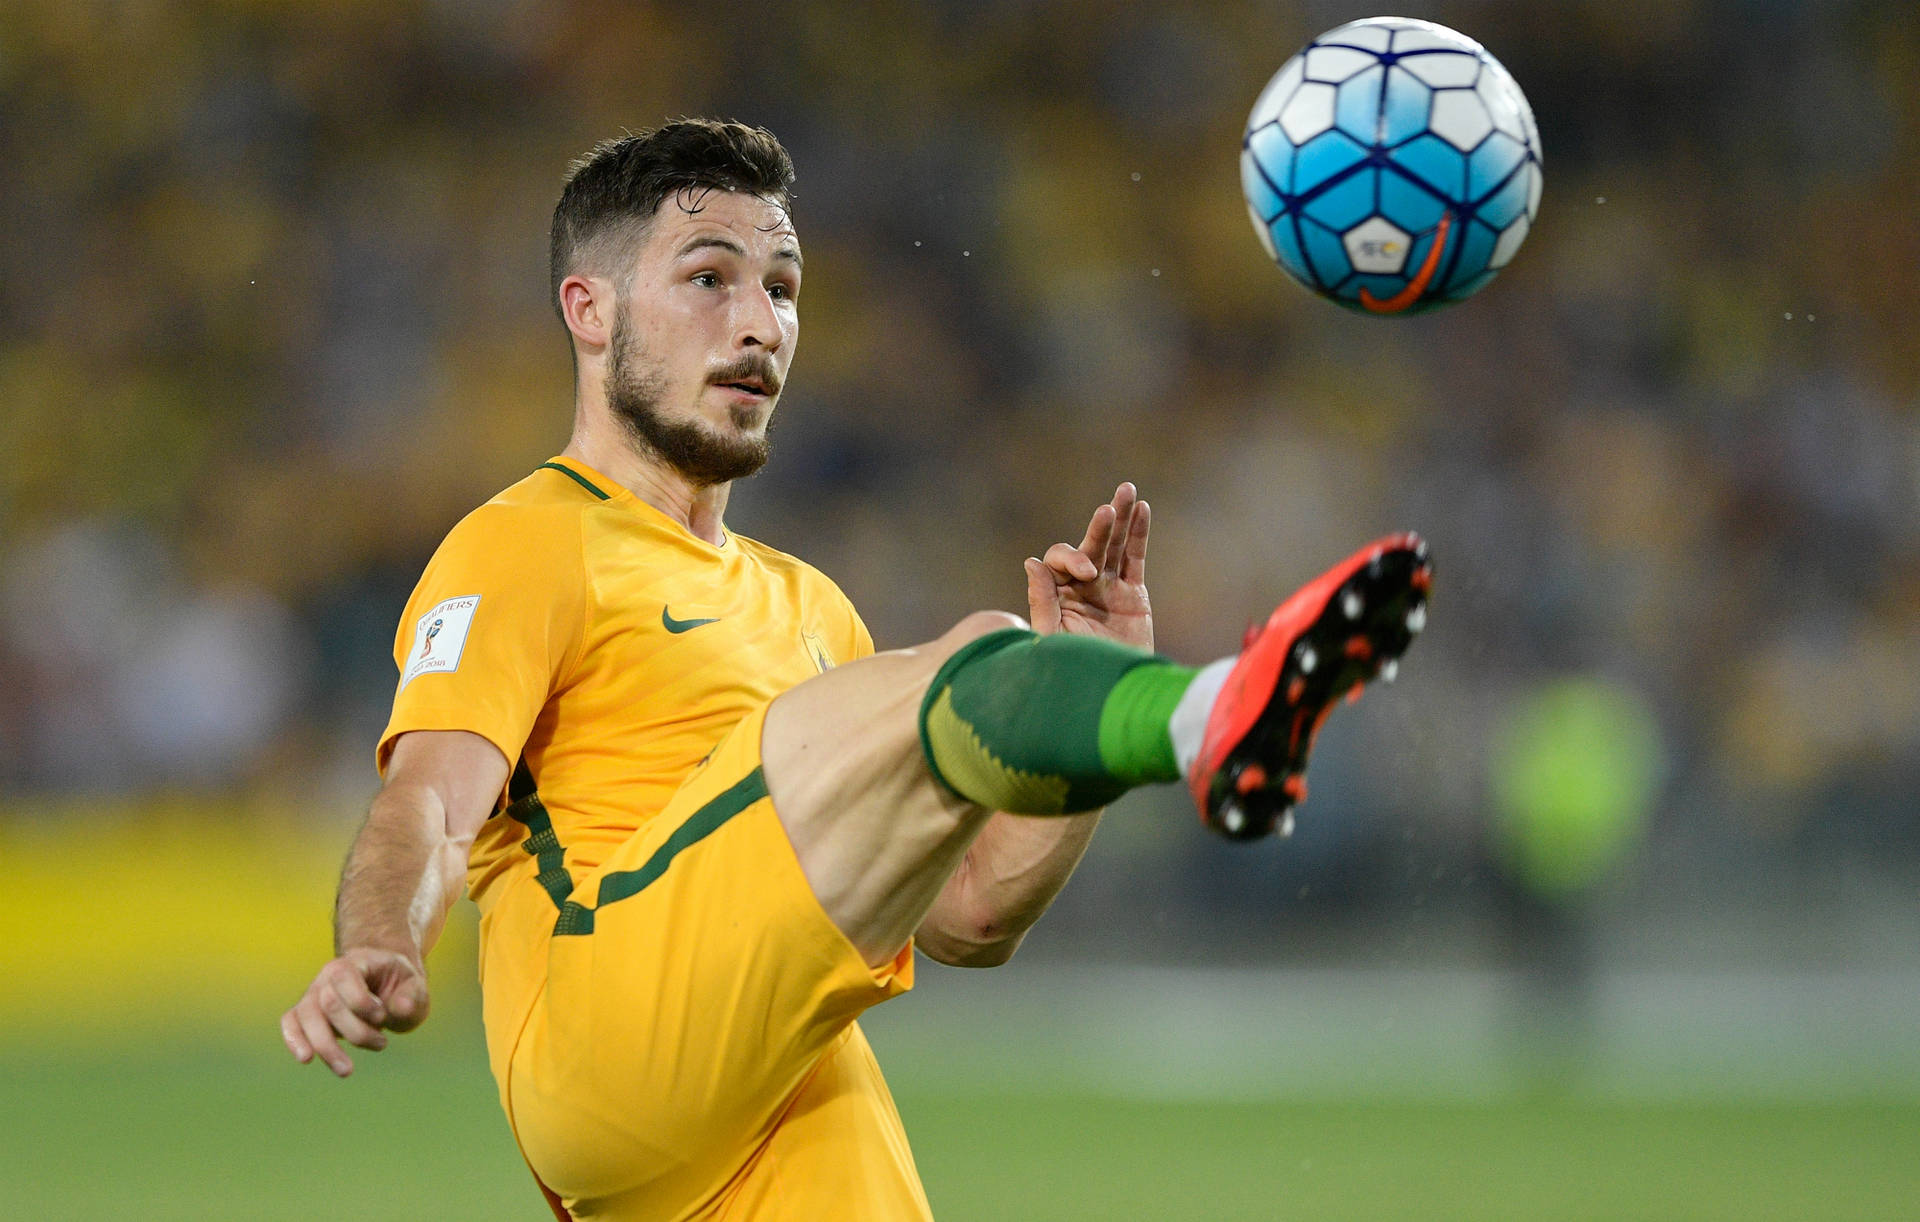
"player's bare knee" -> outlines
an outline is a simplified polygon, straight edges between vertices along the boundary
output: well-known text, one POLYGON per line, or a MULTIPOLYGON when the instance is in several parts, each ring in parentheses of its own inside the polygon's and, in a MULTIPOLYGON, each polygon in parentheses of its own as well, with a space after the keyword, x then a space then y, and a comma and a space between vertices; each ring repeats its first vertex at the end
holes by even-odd
POLYGON ((1010 629, 1028 629, 1028 623, 1018 615, 998 610, 983 610, 968 614, 938 640, 943 652, 953 652, 970 642, 995 632, 1010 629))

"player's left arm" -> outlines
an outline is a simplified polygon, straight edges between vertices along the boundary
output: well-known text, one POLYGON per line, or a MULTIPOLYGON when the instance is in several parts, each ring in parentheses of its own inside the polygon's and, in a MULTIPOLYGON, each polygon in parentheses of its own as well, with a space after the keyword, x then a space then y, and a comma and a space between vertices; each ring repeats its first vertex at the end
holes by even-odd
MULTIPOLYGON (((958 966, 989 967, 1008 962, 1027 932, 1057 896, 1083 856, 1103 812, 1095 811, 1076 816, 1037 818, 997 813, 986 825, 914 934, 917 946, 936 961, 958 966)), ((1129 482, 1121 484, 1111 502, 1097 508, 1080 545, 1054 544, 1043 558, 1025 561, 1032 626, 1042 635, 1061 631, 1102 637, 1150 650, 1153 644, 1152 621, 1144 572, 1150 509, 1129 482)))

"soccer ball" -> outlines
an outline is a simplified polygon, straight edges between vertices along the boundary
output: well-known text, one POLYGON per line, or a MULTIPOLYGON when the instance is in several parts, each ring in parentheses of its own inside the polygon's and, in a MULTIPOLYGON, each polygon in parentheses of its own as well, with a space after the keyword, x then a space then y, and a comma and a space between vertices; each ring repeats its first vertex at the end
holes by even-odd
POLYGON ((1269 81, 1252 109, 1243 141, 1240 176, 1251 219, 1268 255, 1303 285, 1345 306, 1378 314, 1416 312, 1463 299, 1485 286, 1511 260, 1528 233, 1542 190, 1542 149, 1532 110, 1511 75, 1476 42, 1444 26, 1409 18, 1377 17, 1345 24, 1313 40, 1269 81))

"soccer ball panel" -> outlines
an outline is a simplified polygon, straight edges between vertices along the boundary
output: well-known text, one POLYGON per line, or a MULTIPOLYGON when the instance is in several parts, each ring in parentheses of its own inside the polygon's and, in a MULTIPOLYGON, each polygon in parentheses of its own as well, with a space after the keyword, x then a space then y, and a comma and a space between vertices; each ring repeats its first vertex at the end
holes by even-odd
POLYGON ((1342 238, 1351 266, 1358 272, 1376 274, 1397 274, 1404 268, 1411 240, 1410 234, 1377 215, 1350 230, 1342 238))
POLYGON ((1433 102, 1430 124, 1433 132, 1462 151, 1468 151, 1476 147, 1492 129, 1492 122, 1478 93, 1466 90, 1448 90, 1436 93, 1433 102))
POLYGON ((1294 143, 1303 145, 1315 136, 1333 126, 1336 94, 1332 85, 1304 81, 1284 106, 1279 117, 1280 126, 1294 143))
POLYGON ((1466 199, 1467 175, 1467 158, 1458 150, 1429 132, 1392 151, 1390 157, 1392 164, 1406 171, 1444 198, 1458 200, 1466 199))
POLYGON ((1485 106, 1495 129, 1519 141, 1527 140, 1527 127, 1517 95, 1499 75, 1487 73, 1475 89, 1485 106))
POLYGON ((1307 52, 1305 74, 1308 80, 1333 83, 1343 82, 1358 72, 1378 64, 1378 58, 1367 51, 1338 46, 1317 46, 1307 52))
POLYGON ((1417 77, 1429 86, 1438 87, 1472 86, 1481 74, 1481 62, 1477 56, 1449 51, 1434 51, 1404 57, 1398 61, 1398 66, 1417 77))
POLYGON ((1301 81, 1304 68, 1302 57, 1297 56, 1291 60, 1271 79, 1258 98, 1248 121, 1248 130, 1261 128, 1274 121, 1301 81))
POLYGON ((1469 171, 1468 194, 1470 200, 1477 199, 1497 189, 1525 161, 1525 149, 1517 140, 1505 134, 1494 132, 1469 156, 1469 171))
POLYGON ((1381 87, 1380 82, 1385 69, 1377 64, 1372 69, 1351 78, 1338 87, 1335 118, 1338 127, 1359 142, 1368 143, 1375 141, 1381 116, 1379 104, 1381 87))
POLYGON ((1400 27, 1392 18, 1375 18, 1355 22, 1339 27, 1316 40, 1316 44, 1344 44, 1359 47, 1376 52, 1383 52, 1389 49, 1394 30, 1400 27))
POLYGON ((1504 267, 1509 263, 1529 232, 1530 222, 1527 216, 1523 215, 1501 233, 1488 263, 1488 268, 1497 270, 1504 267))
POLYGON ((1515 83, 1513 90, 1514 96, 1518 101, 1527 136, 1527 142, 1537 161, 1543 159, 1543 150, 1536 120, 1530 105, 1515 83))
POLYGON ((1529 186, 1528 176, 1523 173, 1516 173, 1501 187, 1478 206, 1478 215, 1496 229, 1503 229, 1515 221, 1527 215, 1526 208, 1529 186))
POLYGON ((1379 180, 1380 209, 1381 217, 1411 233, 1424 232, 1438 224, 1446 209, 1445 203, 1431 190, 1400 174, 1388 170, 1381 174, 1379 180))
POLYGON ((1284 210, 1284 202, 1250 149, 1245 149, 1241 159, 1241 177, 1244 197, 1250 212, 1261 226, 1270 221, 1284 210))
POLYGON ((1274 242, 1269 221, 1263 218, 1250 200, 1247 205, 1248 214, 1257 236, 1269 259, 1278 261, 1278 254, 1274 242))
POLYGON ((1383 144, 1397 144, 1424 132, 1429 122, 1433 92, 1427 85, 1407 72, 1391 68, 1387 74, 1386 94, 1381 104, 1379 139, 1383 144))
POLYGON ((1312 284, 1313 278, 1298 237, 1296 219, 1291 216, 1283 216, 1270 226, 1262 227, 1263 242, 1269 243, 1276 249, 1276 257, 1280 265, 1301 282, 1312 284))
MULTIPOLYGON (((1242 160, 1243 187, 1248 194, 1249 201, 1253 203, 1255 186, 1259 186, 1269 192, 1291 192, 1290 181, 1297 150, 1277 125, 1269 125, 1249 134, 1242 160), (1256 176, 1253 180, 1246 177, 1250 172, 1256 176)), ((1270 218, 1277 209, 1277 204, 1264 214, 1270 218)))
POLYGON ((1447 27, 1430 22, 1414 19, 1402 19, 1401 28, 1395 31, 1392 49, 1397 55, 1426 50, 1448 50, 1478 52, 1483 50, 1477 42, 1447 27))
POLYGON ((1525 174, 1529 181, 1526 214, 1529 221, 1536 217, 1543 189, 1543 174, 1538 164, 1528 166, 1525 174))
POLYGON ((1366 159, 1366 148, 1337 130, 1322 133, 1296 152, 1294 194, 1305 195, 1366 159))
POLYGON ((1335 290, 1349 275, 1345 249, 1337 233, 1309 220, 1302 219, 1300 227, 1306 259, 1318 287, 1335 290))
POLYGON ((1356 225, 1376 210, 1376 172, 1363 171, 1334 185, 1303 206, 1302 210, 1305 215, 1338 232, 1343 232, 1356 225))
POLYGON ((1443 271, 1446 283, 1436 286, 1437 291, 1444 293, 1452 291, 1487 270, 1488 260, 1495 246, 1496 236, 1493 229, 1476 219, 1455 228, 1448 239, 1450 244, 1457 243, 1457 249, 1451 257, 1450 266, 1443 255, 1443 271))

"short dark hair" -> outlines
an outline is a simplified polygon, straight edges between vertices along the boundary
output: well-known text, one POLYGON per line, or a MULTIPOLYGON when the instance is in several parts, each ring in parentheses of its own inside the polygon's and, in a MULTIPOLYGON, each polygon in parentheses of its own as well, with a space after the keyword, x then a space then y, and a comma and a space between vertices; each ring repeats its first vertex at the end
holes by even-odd
POLYGON ((684 117, 656 128, 601 142, 570 167, 553 216, 550 238, 550 299, 558 313, 560 284, 582 266, 606 262, 614 253, 630 251, 643 238, 662 201, 681 193, 717 190, 760 196, 787 211, 791 209, 795 176, 790 156, 770 131, 731 121, 684 117))

